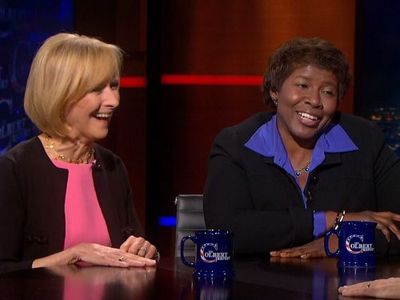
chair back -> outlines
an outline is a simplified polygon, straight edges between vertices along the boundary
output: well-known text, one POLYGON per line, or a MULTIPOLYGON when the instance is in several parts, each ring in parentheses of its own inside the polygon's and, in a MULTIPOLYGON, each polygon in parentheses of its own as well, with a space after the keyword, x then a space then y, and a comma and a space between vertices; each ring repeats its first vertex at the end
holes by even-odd
MULTIPOLYGON (((175 198, 176 210, 176 238, 175 249, 176 257, 180 257, 180 242, 183 236, 189 235, 193 234, 196 230, 202 230, 206 228, 205 223, 203 211, 203 194, 180 194, 175 198)), ((189 241, 185 243, 185 248, 184 250, 185 256, 195 256, 195 245, 189 241)))

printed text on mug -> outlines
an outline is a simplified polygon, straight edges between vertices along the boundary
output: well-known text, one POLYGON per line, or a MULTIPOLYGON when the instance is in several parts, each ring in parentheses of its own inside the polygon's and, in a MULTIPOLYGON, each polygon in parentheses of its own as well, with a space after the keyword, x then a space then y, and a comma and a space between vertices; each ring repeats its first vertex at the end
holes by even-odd
POLYGON ((364 236, 355 234, 347 237, 345 242, 345 246, 348 252, 352 253, 353 254, 361 254, 361 253, 374 251, 374 248, 372 243, 364 243, 364 236))
POLYGON ((218 252, 218 244, 216 243, 206 243, 201 246, 200 251, 200 256, 203 261, 207 263, 213 263, 219 261, 229 261, 230 257, 228 252, 218 252))

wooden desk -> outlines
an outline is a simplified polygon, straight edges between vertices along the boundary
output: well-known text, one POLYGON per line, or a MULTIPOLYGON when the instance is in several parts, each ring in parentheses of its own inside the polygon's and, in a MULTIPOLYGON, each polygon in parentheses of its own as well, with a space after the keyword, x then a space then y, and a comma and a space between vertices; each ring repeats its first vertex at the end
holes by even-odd
POLYGON ((400 258, 378 259, 378 266, 374 271, 353 273, 343 275, 339 274, 334 259, 320 259, 305 261, 297 259, 272 261, 268 259, 262 260, 242 260, 234 263, 235 278, 231 282, 227 281, 216 284, 206 283, 199 283, 192 280, 192 269, 182 265, 179 260, 171 259, 162 259, 157 268, 143 269, 125 269, 101 267, 85 267, 67 266, 56 268, 49 268, 20 271, 7 273, 0 275, 0 300, 11 299, 62 299, 66 300, 93 299, 208 299, 332 299, 338 299, 337 288, 345 279, 353 282, 393 276, 400 276, 400 258))

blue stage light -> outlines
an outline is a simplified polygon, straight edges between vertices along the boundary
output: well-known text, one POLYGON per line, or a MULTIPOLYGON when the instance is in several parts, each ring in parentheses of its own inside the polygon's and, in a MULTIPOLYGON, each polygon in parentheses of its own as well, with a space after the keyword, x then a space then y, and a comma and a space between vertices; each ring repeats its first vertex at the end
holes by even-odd
POLYGON ((176 225, 176 217, 174 216, 160 216, 158 220, 159 225, 163 227, 175 227, 176 225))

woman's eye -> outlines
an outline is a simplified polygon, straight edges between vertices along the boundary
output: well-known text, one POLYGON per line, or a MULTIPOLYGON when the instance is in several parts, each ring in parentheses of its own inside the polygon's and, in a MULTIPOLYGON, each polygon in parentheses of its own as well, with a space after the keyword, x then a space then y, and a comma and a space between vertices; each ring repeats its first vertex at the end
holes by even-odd
POLYGON ((332 90, 322 90, 322 94, 328 95, 331 96, 335 96, 335 92, 332 90))
POLYGON ((90 92, 97 93, 101 93, 105 87, 104 85, 100 85, 96 87, 90 92))
POLYGON ((308 87, 308 85, 303 83, 299 83, 298 82, 297 87, 304 89, 308 87))
POLYGON ((103 89, 103 87, 98 87, 94 88, 91 92, 96 93, 101 93, 103 89))
POLYGON ((110 84, 110 88, 114 90, 117 90, 119 87, 119 81, 117 80, 113 81, 111 81, 110 84))

